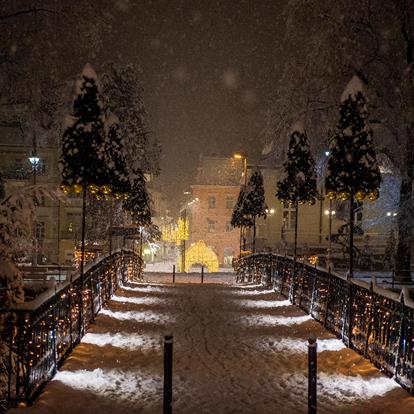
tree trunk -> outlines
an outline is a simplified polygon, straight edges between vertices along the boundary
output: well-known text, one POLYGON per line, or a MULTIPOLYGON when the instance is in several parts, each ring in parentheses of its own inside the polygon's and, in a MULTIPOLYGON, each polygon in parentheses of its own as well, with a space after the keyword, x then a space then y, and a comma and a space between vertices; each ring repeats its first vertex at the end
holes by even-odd
POLYGON ((254 217, 253 230, 253 241, 252 252, 255 253, 256 249, 256 217, 254 217))
POLYGON ((297 252, 297 245, 298 227, 298 201, 296 201, 295 206, 295 224, 294 243, 294 266, 296 266, 297 252))
POLYGON ((399 211, 397 218, 398 234, 398 239, 395 262, 395 283, 406 283, 412 281, 410 269, 411 265, 411 250, 413 229, 412 218, 412 210, 411 206, 412 202, 412 193, 413 179, 410 177, 406 177, 402 179, 400 190, 399 211))
POLYGON ((354 262, 354 210, 353 206, 354 202, 354 195, 352 191, 351 190, 350 199, 350 207, 349 228, 349 278, 353 278, 354 262))

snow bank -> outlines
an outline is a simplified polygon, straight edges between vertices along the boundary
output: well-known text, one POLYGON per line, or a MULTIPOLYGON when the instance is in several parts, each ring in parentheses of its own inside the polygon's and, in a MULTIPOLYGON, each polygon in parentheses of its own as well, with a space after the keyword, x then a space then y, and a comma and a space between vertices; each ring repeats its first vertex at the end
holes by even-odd
MULTIPOLYGON (((350 403, 359 400, 370 399, 374 397, 381 396, 394 389, 400 386, 392 379, 385 377, 364 378, 360 376, 348 376, 341 374, 332 375, 321 372, 318 375, 318 399, 329 399, 337 402, 350 403)), ((305 392, 308 384, 308 377, 302 374, 296 374, 292 375, 283 375, 283 381, 287 387, 295 387, 301 389, 305 392)))
POLYGON ((240 307, 249 308, 264 308, 262 309, 270 308, 270 309, 279 307, 283 307, 292 306, 291 302, 288 300, 238 300, 240 301, 235 301, 240 307))
POLYGON ((167 315, 152 311, 127 311, 123 312, 119 311, 112 311, 108 309, 101 309, 100 314, 122 321, 126 321, 149 322, 153 322, 159 324, 163 322, 169 322, 173 319, 171 315, 167 315))
POLYGON ((257 316, 248 316, 243 318, 245 322, 249 325, 258 326, 285 326, 296 325, 304 323, 313 319, 310 315, 298 316, 290 317, 284 316, 262 315, 257 316))
MULTIPOLYGON (((306 354, 308 350, 307 346, 308 342, 302 339, 297 339, 287 338, 277 339, 267 338, 262 342, 268 345, 271 349, 275 351, 282 352, 297 353, 306 354)), ((318 352, 323 352, 327 351, 334 352, 340 351, 346 349, 346 347, 342 341, 338 339, 334 338, 330 339, 319 339, 317 342, 318 346, 317 348, 318 352)))
POLYGON ((109 333, 87 333, 80 342, 88 344, 95 345, 99 347, 110 346, 130 351, 138 350, 147 351, 152 351, 155 349, 161 349, 162 337, 158 337, 141 334, 139 335, 135 334, 117 333, 113 334, 109 333))
POLYGON ((129 303, 143 305, 165 304, 167 302, 163 299, 162 299, 155 297, 130 297, 114 295, 111 299, 112 301, 125 303, 129 303))
POLYGON ((52 381, 59 381, 72 388, 79 390, 87 390, 106 397, 110 397, 124 400, 133 401, 139 399, 141 395, 150 392, 154 392, 154 389, 161 387, 161 377, 152 375, 153 379, 147 375, 147 377, 138 371, 133 372, 113 369, 114 370, 105 370, 98 368, 90 371, 86 370, 68 371, 58 371, 52 381))

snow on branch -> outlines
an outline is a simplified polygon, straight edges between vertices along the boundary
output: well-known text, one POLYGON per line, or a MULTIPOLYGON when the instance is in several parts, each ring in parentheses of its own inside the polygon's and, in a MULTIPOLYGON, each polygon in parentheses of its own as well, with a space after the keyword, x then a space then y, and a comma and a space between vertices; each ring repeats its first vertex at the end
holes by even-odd
POLYGON ((364 87, 363 83, 359 77, 357 76, 353 76, 351 80, 350 80, 341 96, 341 103, 345 101, 350 97, 354 100, 356 99, 358 92, 361 92, 364 96, 364 87))

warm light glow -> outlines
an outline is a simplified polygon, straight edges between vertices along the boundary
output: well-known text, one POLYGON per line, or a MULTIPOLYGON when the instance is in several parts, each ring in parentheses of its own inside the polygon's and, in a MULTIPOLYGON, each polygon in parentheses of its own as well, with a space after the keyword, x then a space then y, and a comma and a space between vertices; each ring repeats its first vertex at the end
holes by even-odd
MULTIPOLYGON (((219 264, 218 262, 217 255, 206 245, 204 241, 199 241, 192 245, 186 252, 186 257, 185 270, 187 273, 190 269, 192 264, 198 264, 205 265, 208 269, 209 272, 217 272, 219 268, 219 264)), ((178 266, 181 272, 181 260, 178 266)))
POLYGON ((237 159, 241 159, 245 158, 242 154, 238 153, 235 153, 233 156, 233 158, 237 159))

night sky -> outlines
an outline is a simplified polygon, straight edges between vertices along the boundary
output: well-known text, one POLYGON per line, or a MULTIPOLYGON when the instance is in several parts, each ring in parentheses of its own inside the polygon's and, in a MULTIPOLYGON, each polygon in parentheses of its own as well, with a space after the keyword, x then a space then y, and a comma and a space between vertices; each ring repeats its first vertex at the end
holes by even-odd
POLYGON ((140 65, 143 69, 142 82, 145 89, 144 97, 150 118, 149 127, 153 134, 161 141, 163 148, 161 182, 167 195, 177 194, 190 184, 201 152, 207 155, 229 156, 236 150, 246 151, 252 159, 259 154, 263 145, 258 141, 263 128, 268 99, 277 92, 273 87, 281 69, 279 41, 283 31, 283 20, 280 14, 283 2, 277 1, 138 1, 118 0, 111 12, 116 18, 112 31, 105 37, 103 59, 123 63, 132 62, 140 65))

